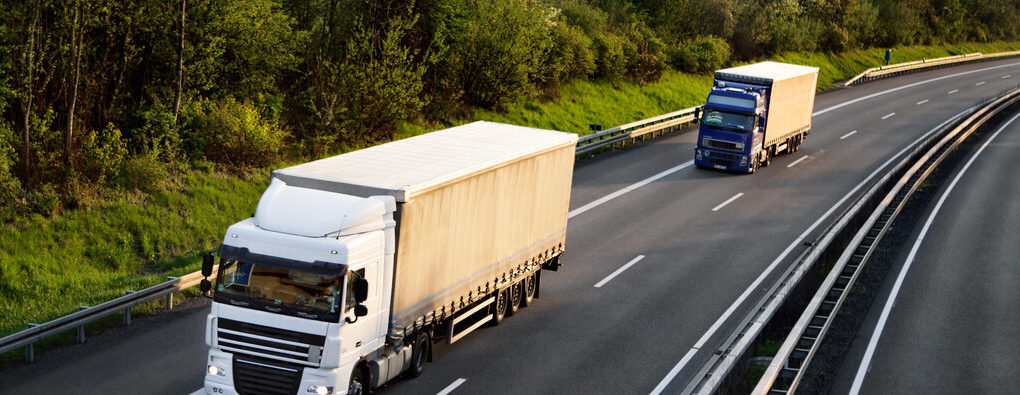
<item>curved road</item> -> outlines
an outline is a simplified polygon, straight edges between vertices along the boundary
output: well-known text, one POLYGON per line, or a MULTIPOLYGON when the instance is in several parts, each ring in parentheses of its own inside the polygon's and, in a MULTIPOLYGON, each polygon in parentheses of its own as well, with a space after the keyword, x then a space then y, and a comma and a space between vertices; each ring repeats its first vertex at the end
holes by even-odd
MULTIPOLYGON (((592 160, 581 161, 575 170, 565 268, 558 273, 544 273, 541 299, 495 328, 480 330, 451 346, 436 345, 435 360, 420 379, 395 381, 385 389, 386 394, 437 393, 457 384, 456 393, 609 393, 676 392, 686 384, 759 297, 803 250, 802 241, 814 239, 846 202, 902 152, 929 131, 968 108, 1020 82, 1020 60, 1006 60, 955 67, 879 81, 817 96, 812 132, 798 153, 781 156, 754 175, 744 176, 697 170, 691 164, 696 133, 686 133, 592 160)), ((201 387, 205 354, 203 312, 198 310, 142 333, 123 330, 128 341, 78 346, 82 355, 66 363, 44 354, 36 365, 0 372, 0 392, 32 393, 40 390, 106 392, 186 393, 201 387)))
POLYGON ((1020 184, 1015 165, 1020 157, 1020 112, 988 137, 964 165, 950 176, 951 182, 937 194, 939 200, 925 217, 927 222, 909 239, 915 243, 899 267, 897 277, 890 276, 882 292, 885 302, 873 305, 871 324, 860 333, 854 359, 846 361, 838 385, 853 394, 906 393, 944 394, 977 393, 1014 393, 1020 386, 1020 246, 1020 184))

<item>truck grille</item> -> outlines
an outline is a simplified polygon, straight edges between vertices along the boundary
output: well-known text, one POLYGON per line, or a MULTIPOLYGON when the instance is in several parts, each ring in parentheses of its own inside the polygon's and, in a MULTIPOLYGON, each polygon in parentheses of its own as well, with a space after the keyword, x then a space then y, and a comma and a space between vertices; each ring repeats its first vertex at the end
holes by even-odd
POLYGON ((739 162, 741 155, 737 155, 725 153, 708 151, 704 151, 704 155, 712 159, 721 159, 723 160, 739 162))
POLYGON ((744 147, 744 143, 736 143, 708 138, 703 138, 702 145, 707 147, 726 150, 742 152, 744 147))
POLYGON ((233 362, 233 372, 235 388, 240 395, 255 394, 293 394, 298 393, 304 367, 297 365, 287 364, 261 359, 241 357, 235 356, 233 362))
POLYGON ((221 318, 218 320, 217 343, 220 348, 239 356, 255 358, 264 358, 279 361, 284 363, 315 367, 319 366, 325 340, 325 336, 287 330, 221 318))

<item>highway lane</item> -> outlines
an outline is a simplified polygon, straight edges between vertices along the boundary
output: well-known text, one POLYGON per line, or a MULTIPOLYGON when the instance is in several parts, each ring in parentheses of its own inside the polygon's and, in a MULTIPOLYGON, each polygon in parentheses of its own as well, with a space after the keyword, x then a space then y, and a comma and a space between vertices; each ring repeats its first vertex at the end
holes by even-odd
POLYGON ((1002 125, 999 133, 986 137, 982 147, 950 177, 951 181, 936 194, 938 200, 924 217, 928 220, 913 233, 911 251, 903 254, 902 264, 887 279, 878 303, 872 306, 870 323, 859 334, 853 360, 845 362, 837 384, 838 392, 861 393, 1011 393, 1020 387, 1017 370, 1020 365, 1020 286, 1020 246, 1016 236, 1020 230, 1020 182, 1016 175, 1016 162, 1020 157, 1020 122, 1018 113, 1011 124, 1002 125))
MULTIPOLYGON (((968 88, 981 79, 931 84, 923 92, 897 91, 877 105, 846 106, 844 115, 836 111, 815 118, 815 131, 799 153, 778 159, 773 166, 750 178, 685 168, 570 220, 566 272, 547 276, 542 301, 506 323, 510 328, 482 331, 458 345, 439 350, 439 362, 430 366, 430 373, 412 382, 395 383, 390 389, 395 393, 437 392, 460 378, 468 379, 456 389, 468 393, 648 392, 661 380, 738 297, 791 242, 876 167, 928 130, 997 90, 978 91, 968 88), (592 286, 638 255, 646 257, 599 289, 592 286), (710 210, 739 193, 745 194, 718 211, 710 210), (861 130, 849 139, 839 140, 851 128, 861 130), (813 158, 785 168, 805 154, 813 158), (927 98, 929 102, 918 108, 916 103, 927 98), (894 109, 896 116, 881 120, 894 109)), ((664 159, 658 170, 671 168, 690 159, 694 136, 687 134, 591 163, 591 169, 616 169, 625 165, 629 153, 656 146, 646 158, 664 154, 661 145, 673 145, 673 156, 664 159)), ((584 164, 575 172, 575 200, 580 188, 601 188, 585 174, 590 165, 584 164)), ((848 90, 820 96, 816 108, 823 109, 854 97, 841 95, 848 90)), ((590 195, 590 200, 639 181, 636 177, 590 195)), ((706 359, 714 350, 705 346, 691 357, 691 366, 706 359)), ((784 268, 801 249, 796 246, 777 267, 784 268)), ((676 383, 685 383, 693 372, 677 373, 676 383)), ((872 87, 864 96, 896 85, 872 87)), ((703 343, 709 346, 722 338, 720 334, 703 343)), ((737 307, 735 317, 747 309, 737 307)), ((574 200, 573 207, 587 202, 574 200)))
MULTIPOLYGON (((817 111, 844 105, 815 117, 814 130, 799 153, 781 157, 753 177, 682 168, 571 218, 564 271, 544 275, 541 299, 497 328, 478 331, 455 345, 436 348, 436 363, 428 365, 428 373, 413 381, 398 381, 386 389, 390 393, 437 393, 463 377, 455 392, 649 392, 696 344, 705 343, 690 357, 691 367, 706 359, 723 333, 704 335, 717 322, 725 330, 748 306, 736 305, 728 319, 720 319, 756 279, 767 285, 774 278, 761 275, 770 265, 782 270, 800 250, 795 241, 858 184, 907 145, 938 124, 1017 80, 998 78, 1005 74, 1020 74, 1017 62, 1001 61, 957 67, 886 80, 820 95, 816 101, 817 111), (966 72, 972 73, 892 91, 850 104, 845 103, 902 86, 966 72), (640 255, 646 256, 597 289, 593 286, 640 255), (745 194, 716 211, 711 210, 740 193, 745 194), (859 132, 841 140, 851 129, 859 132)), ((579 164, 574 175, 572 210, 691 160, 695 134, 687 133, 579 164)), ((177 344, 164 358, 205 353, 200 322, 168 322, 177 333, 198 333, 190 344, 177 344)), ((188 383, 194 388, 201 387, 201 367, 182 362, 178 366, 163 368, 163 380, 150 388, 164 388, 167 381, 188 383)), ((151 377, 125 370, 93 372, 93 381, 115 388, 149 383, 151 377)), ((30 392, 53 384, 54 371, 40 371, 18 378, 11 391, 30 392)), ((90 357, 68 364, 88 372, 97 359, 90 357)), ((683 384, 693 372, 680 371, 674 382, 683 384)), ((149 355, 124 353, 122 358, 145 358, 149 355)), ((745 300, 755 300, 754 288, 745 300)))

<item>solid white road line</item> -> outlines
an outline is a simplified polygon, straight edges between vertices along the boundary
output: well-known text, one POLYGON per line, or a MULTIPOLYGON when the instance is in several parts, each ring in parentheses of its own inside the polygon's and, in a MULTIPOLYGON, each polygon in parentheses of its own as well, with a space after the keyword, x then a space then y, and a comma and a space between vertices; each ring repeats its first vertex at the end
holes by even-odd
POLYGON ((969 112, 974 107, 971 107, 945 121, 932 129, 898 152, 877 168, 832 206, 788 246, 744 291, 713 324, 671 370, 667 374, 652 391, 651 395, 659 395, 689 362, 697 351, 702 348, 705 344, 744 301, 778 266, 794 248, 804 241, 808 235, 812 232, 860 189, 906 152, 940 128, 969 112))
POLYGON ((915 105, 919 105, 924 104, 930 101, 928 100, 930 99, 925 99, 916 103, 915 104, 915 105))
POLYGON ((436 394, 439 395, 446 395, 450 393, 465 382, 467 381, 467 380, 463 378, 459 378, 456 380, 448 386, 436 394))
POLYGON ((806 155, 787 165, 786 167, 788 168, 792 167, 796 165, 802 161, 808 158, 809 156, 806 155))
POLYGON ((712 211, 714 212, 719 210, 730 203, 743 196, 745 194, 743 193, 739 193, 718 205, 711 210, 712 211))
MULTIPOLYGON (((820 115, 842 107, 900 90, 937 81, 980 72, 1007 67, 1012 67, 1020 65, 1020 63, 1012 63, 1008 64, 996 66, 948 75, 918 82, 879 92, 841 103, 825 109, 814 112, 812 115, 820 115)), ((956 90, 950 92, 950 94, 956 92, 956 90)))
POLYGON ((643 255, 639 255, 606 277, 594 285, 595 288, 599 288, 636 263, 641 260, 646 256, 643 255))
POLYGON ((591 209, 641 187, 678 171, 694 164, 692 160, 666 170, 629 186, 569 212, 568 214, 568 218, 572 218, 591 209))
POLYGON ((892 113, 890 113, 882 117, 881 120, 884 120, 889 118, 895 115, 896 113, 894 112, 892 113))
POLYGON ((979 86, 984 84, 987 82, 985 81, 981 81, 976 83, 975 82, 975 86, 979 86))
POLYGON ((882 311, 880 318, 869 342, 866 352, 858 369, 850 393, 852 395, 859 394, 864 377, 869 369, 877 345, 906 275, 912 264, 918 250, 940 209, 958 182, 977 158, 994 139, 1007 127, 1020 116, 1018 113, 997 130, 978 150, 968 161, 961 170, 954 178, 940 198, 924 225, 909 253, 882 311))
POLYGON ((846 139, 846 138, 851 136, 857 133, 858 131, 859 130, 854 130, 840 137, 840 140, 846 139))
POLYGON ((949 91, 946 93, 950 95, 958 92, 960 91, 957 89, 955 89, 953 90, 949 91))
POLYGON ((1011 75, 1005 75, 1000 78, 1004 79, 1007 79, 1011 77, 1011 75))

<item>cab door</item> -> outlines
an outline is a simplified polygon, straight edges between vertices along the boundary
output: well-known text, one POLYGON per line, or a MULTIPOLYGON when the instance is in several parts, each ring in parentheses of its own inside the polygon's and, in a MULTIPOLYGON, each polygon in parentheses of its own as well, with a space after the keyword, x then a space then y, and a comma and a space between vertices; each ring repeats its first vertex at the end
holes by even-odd
POLYGON ((380 321, 386 319, 386 314, 381 305, 383 285, 381 279, 380 262, 376 261, 364 266, 349 268, 345 281, 344 302, 340 334, 341 338, 341 344, 340 357, 342 366, 358 361, 369 352, 381 347, 385 338, 384 333, 379 333, 380 321), (365 279, 368 284, 367 300, 361 303, 367 310, 367 316, 356 317, 354 312, 356 303, 354 295, 354 284, 361 279, 365 279))

